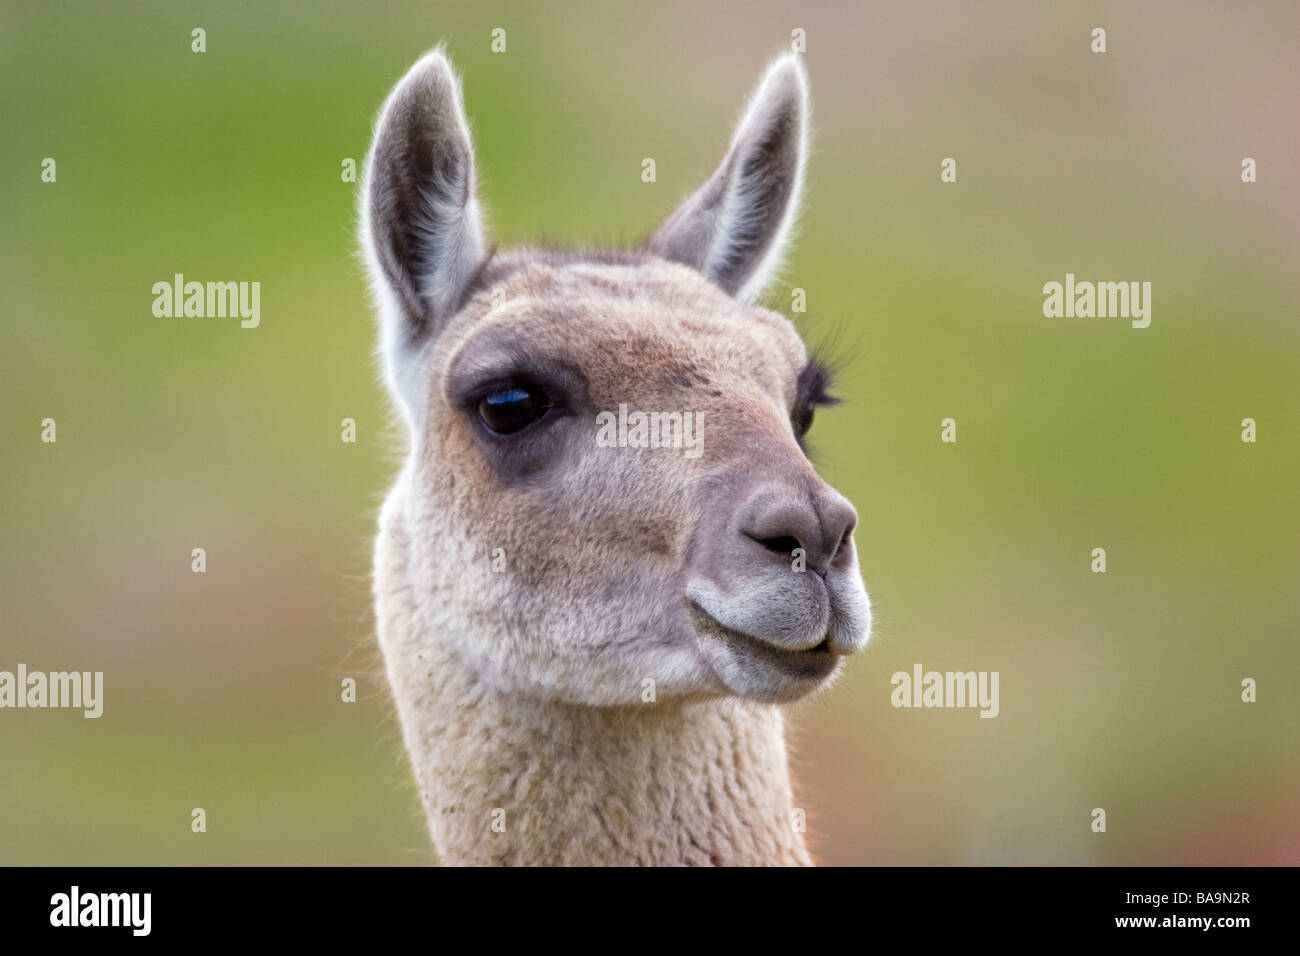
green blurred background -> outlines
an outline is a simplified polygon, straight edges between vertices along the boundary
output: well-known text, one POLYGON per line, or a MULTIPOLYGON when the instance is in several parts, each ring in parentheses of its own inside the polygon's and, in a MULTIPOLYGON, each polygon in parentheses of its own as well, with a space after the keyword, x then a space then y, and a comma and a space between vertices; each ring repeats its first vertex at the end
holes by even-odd
POLYGON ((373 648, 367 574, 375 510, 400 453, 373 361, 373 323, 355 246, 356 186, 340 181, 341 160, 363 158, 375 110, 408 64, 442 39, 463 73, 493 235, 507 245, 525 239, 626 244, 644 235, 712 168, 764 63, 804 28, 817 129, 802 236, 773 302, 788 312, 791 285, 807 289, 809 341, 835 340, 855 358, 840 377, 844 405, 820 415, 812 442, 825 475, 858 505, 862 568, 878 614, 877 638, 834 691, 794 708, 794 766, 818 852, 827 863, 1300 863, 1300 652, 1299 176, 1300 10, 1293 4, 910 4, 552 3, 0 3, 0 426, 0 669, 104 670, 105 713, 0 710, 0 863, 419 863, 433 859, 373 648), (891 708, 889 675, 918 663, 937 670, 1000 670, 1001 716, 891 708), (1153 324, 1143 331, 1112 319, 1045 320, 1040 287, 1069 271, 1083 279, 1152 281, 1153 324), (261 328, 241 331, 237 319, 155 319, 150 286, 178 271, 193 279, 261 281, 261 328), (358 677, 360 702, 340 702, 340 679, 358 677), (1109 53, 1089 52, 1091 27, 1107 28, 1109 53), (1241 157, 1257 158, 1259 183, 1240 182, 1241 157), (959 443, 940 444, 939 421, 957 419, 959 443), (939 183, 939 161, 957 159, 958 183, 939 183), (1259 680, 1259 702, 1240 702, 1241 678, 1259 680), (1092 548, 1108 549, 1108 573, 1089 572, 1092 548), (208 833, 190 832, 190 808, 207 809, 208 833), (40 443, 42 418, 58 420, 58 444, 40 443), (1091 808, 1108 810, 1108 833, 1090 832, 1091 808), (357 419, 358 443, 340 442, 341 418, 357 419), (207 549, 207 574, 190 572, 191 548, 207 549), (1245 416, 1258 420, 1258 444, 1239 441, 1245 416), (40 182, 42 158, 57 159, 57 183, 40 182), (190 52, 192 28, 207 30, 207 53, 190 52), (490 52, 492 28, 507 30, 507 53, 490 52), (657 159, 658 182, 640 182, 645 156, 657 159))

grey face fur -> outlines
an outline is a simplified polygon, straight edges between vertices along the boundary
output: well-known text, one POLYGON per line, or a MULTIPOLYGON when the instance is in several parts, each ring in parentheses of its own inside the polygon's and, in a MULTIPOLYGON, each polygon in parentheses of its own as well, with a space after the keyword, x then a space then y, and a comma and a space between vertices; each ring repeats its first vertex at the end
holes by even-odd
POLYGON ((385 508, 376 579, 381 635, 392 666, 399 652, 412 667, 448 654, 490 690, 589 705, 638 703, 650 679, 660 697, 738 696, 765 701, 793 700, 825 684, 844 657, 868 642, 871 614, 854 552, 855 511, 813 470, 801 448, 802 428, 825 383, 790 322, 752 304, 776 268, 792 228, 807 154, 808 100, 804 70, 795 56, 779 59, 767 70, 716 173, 667 220, 642 251, 580 254, 528 249, 493 255, 486 248, 476 194, 474 158, 457 78, 440 50, 414 65, 384 105, 367 167, 363 232, 378 302, 386 379, 410 430, 410 455, 385 508), (674 448, 606 447, 597 442, 597 415, 620 408, 698 415, 702 453, 695 459, 674 448), (497 433, 483 408, 523 393, 543 412, 515 433, 497 433), (385 632, 398 614, 406 618, 400 650, 385 632))

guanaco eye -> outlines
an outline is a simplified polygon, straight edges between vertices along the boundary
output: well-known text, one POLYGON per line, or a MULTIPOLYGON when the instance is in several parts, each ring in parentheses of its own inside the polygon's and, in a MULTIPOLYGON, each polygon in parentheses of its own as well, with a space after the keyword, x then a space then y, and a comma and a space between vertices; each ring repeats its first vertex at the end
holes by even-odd
POLYGON ((519 432, 545 415, 552 406, 540 391, 527 386, 516 385, 498 389, 484 396, 478 403, 478 413, 481 420, 488 429, 496 434, 507 435, 519 432))
POLYGON ((797 437, 801 438, 806 435, 813 422, 816 406, 816 402, 808 401, 801 409, 797 409, 792 419, 792 423, 794 427, 797 437))

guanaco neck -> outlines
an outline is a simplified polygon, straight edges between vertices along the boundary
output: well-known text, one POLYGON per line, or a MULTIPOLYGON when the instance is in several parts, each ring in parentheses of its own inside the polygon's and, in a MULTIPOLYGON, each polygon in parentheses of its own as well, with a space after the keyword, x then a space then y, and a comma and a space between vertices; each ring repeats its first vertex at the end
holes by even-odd
POLYGON ((781 714, 776 708, 734 701, 599 708, 496 696, 470 680, 450 678, 444 674, 425 694, 400 693, 403 726, 434 843, 444 863, 533 865, 632 864, 806 864, 810 861, 794 817, 781 714))

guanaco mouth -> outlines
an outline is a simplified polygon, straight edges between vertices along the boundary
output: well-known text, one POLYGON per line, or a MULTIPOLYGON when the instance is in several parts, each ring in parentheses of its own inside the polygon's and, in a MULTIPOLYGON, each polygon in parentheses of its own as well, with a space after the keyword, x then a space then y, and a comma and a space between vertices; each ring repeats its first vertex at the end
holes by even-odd
POLYGON ((691 607, 695 626, 702 639, 717 641, 727 646, 733 655, 760 669, 773 669, 788 677, 816 681, 824 680, 835 669, 840 657, 831 650, 829 634, 816 647, 800 650, 791 650, 746 633, 735 630, 722 624, 692 600, 691 607))

